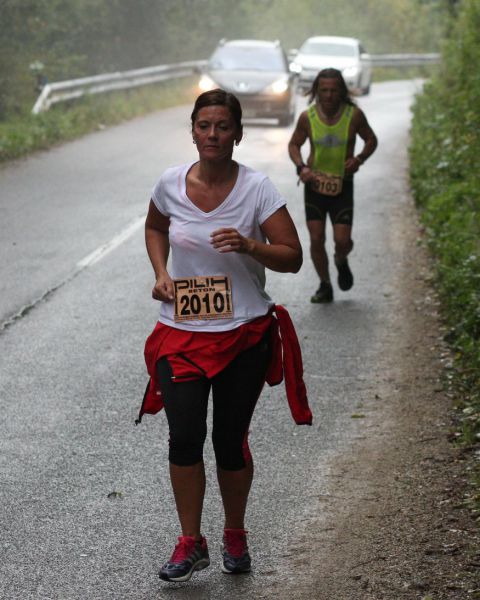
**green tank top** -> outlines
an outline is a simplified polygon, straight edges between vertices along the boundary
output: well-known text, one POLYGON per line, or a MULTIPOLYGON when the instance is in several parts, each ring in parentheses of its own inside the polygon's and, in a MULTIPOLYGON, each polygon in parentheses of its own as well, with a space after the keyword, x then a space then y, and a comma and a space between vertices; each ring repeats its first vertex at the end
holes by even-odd
POLYGON ((353 113, 353 106, 347 103, 339 121, 334 125, 330 126, 321 121, 315 108, 315 105, 311 105, 308 109, 307 113, 310 124, 314 151, 312 169, 318 171, 338 176, 343 177, 344 173, 344 166, 346 155, 349 128, 353 113))

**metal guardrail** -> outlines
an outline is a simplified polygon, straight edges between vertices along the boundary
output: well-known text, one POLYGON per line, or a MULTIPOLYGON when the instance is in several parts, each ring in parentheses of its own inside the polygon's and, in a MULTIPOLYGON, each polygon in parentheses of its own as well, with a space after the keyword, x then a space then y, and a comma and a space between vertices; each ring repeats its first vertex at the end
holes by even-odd
MULTIPOLYGON (((206 64, 206 60, 189 61, 166 65, 155 66, 127 71, 104 74, 72 80, 52 83, 44 86, 32 110, 33 115, 48 110, 51 105, 63 101, 77 98, 87 94, 103 93, 109 91, 136 87, 170 79, 188 76, 206 64)), ((440 54, 436 53, 429 54, 398 54, 374 55, 370 56, 373 67, 388 66, 412 66, 440 62, 440 54)))
POLYGON ((417 54, 395 54, 375 55, 371 55, 371 62, 373 67, 386 67, 390 66, 399 67, 404 67, 428 64, 434 64, 440 62, 441 55, 439 53, 417 54))
POLYGON ((78 98, 86 94, 93 94, 116 90, 131 88, 154 83, 161 81, 188 76, 192 74, 199 68, 206 64, 206 60, 201 61, 189 61, 166 65, 155 66, 127 71, 104 74, 72 80, 51 83, 44 86, 32 110, 33 115, 48 110, 51 105, 63 101, 78 98))

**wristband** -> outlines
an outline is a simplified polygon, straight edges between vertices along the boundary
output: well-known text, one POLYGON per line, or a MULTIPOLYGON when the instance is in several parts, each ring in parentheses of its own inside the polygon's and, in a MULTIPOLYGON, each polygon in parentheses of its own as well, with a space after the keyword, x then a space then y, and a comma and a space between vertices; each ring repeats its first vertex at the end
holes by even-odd
POLYGON ((303 163, 299 164, 301 165, 296 165, 296 172, 298 176, 299 176, 302 170, 307 167, 307 165, 303 163))

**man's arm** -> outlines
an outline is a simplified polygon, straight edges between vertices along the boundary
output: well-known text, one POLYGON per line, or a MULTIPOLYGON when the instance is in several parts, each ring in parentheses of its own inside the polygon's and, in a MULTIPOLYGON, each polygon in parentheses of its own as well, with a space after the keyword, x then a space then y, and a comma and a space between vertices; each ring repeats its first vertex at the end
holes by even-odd
POLYGON ((357 107, 354 115, 353 132, 353 140, 358 133, 364 142, 364 146, 360 153, 347 159, 345 165, 345 172, 350 174, 356 172, 361 165, 373 154, 377 147, 378 141, 376 136, 369 124, 365 115, 362 110, 357 107))
POLYGON ((309 167, 304 163, 301 152, 301 147, 309 137, 309 123, 307 113, 305 110, 301 114, 298 120, 294 131, 288 145, 288 153, 297 170, 297 174, 302 181, 307 181, 311 173, 309 167))
POLYGON ((356 133, 361 137, 364 142, 364 146, 360 153, 356 155, 356 158, 360 160, 362 164, 373 154, 378 144, 377 138, 374 132, 370 126, 364 113, 358 108, 358 121, 356 129, 356 133))

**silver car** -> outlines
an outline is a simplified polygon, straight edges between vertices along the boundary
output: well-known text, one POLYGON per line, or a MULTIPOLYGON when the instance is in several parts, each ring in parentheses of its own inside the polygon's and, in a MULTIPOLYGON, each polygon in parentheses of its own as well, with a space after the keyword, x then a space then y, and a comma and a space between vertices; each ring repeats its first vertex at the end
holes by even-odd
POLYGON ((291 51, 292 67, 299 75, 298 85, 300 90, 305 91, 309 89, 319 71, 326 68, 335 68, 341 71, 348 87, 351 92, 357 95, 365 95, 369 93, 372 75, 372 68, 371 59, 358 39, 346 37, 324 36, 315 36, 307 39, 298 51, 291 51))
POLYGON ((250 40, 221 40, 208 62, 198 83, 198 91, 203 92, 218 87, 235 94, 241 103, 244 118, 276 118, 281 126, 291 124, 295 116, 297 76, 290 70, 287 55, 278 41, 250 40))

